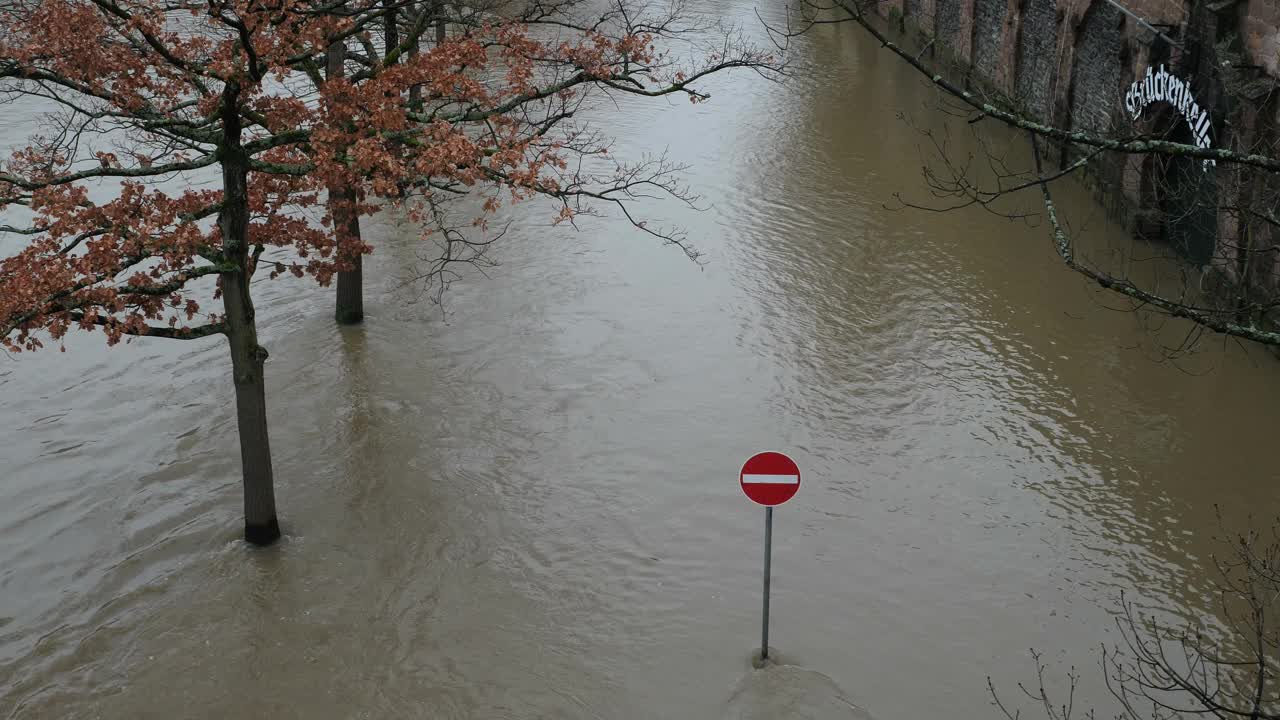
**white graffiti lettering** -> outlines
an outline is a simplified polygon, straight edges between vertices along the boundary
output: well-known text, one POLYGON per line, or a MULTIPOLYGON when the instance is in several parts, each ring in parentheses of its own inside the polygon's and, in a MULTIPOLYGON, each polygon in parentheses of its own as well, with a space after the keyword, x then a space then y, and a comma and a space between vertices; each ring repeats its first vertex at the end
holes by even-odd
MULTIPOLYGON (((1124 105, 1133 120, 1137 120, 1149 105, 1156 102, 1165 102, 1173 106, 1183 117, 1191 131, 1195 146, 1207 149, 1211 147, 1210 141, 1211 117, 1194 99, 1189 82, 1167 72, 1163 64, 1155 71, 1148 66, 1145 76, 1133 83, 1124 97, 1124 105)), ((1216 163, 1211 159, 1205 159, 1202 166, 1206 169, 1216 163)))

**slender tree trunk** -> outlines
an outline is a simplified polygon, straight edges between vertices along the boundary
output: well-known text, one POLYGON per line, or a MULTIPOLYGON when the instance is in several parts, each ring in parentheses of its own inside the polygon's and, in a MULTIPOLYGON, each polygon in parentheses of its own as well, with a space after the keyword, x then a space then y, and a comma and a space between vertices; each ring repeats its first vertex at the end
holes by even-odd
POLYGON ((384 54, 389 55, 393 49, 400 45, 398 29, 398 10, 396 6, 397 0, 384 0, 384 6, 386 9, 384 17, 384 33, 385 47, 384 54))
MULTIPOLYGON (((421 111, 423 105, 422 94, 422 90, 420 85, 414 83, 409 90, 409 106, 412 111, 417 112, 421 111)), ((414 40, 406 52, 411 56, 417 56, 421 50, 422 38, 422 32, 416 32, 414 40)), ((424 3, 416 3, 415 6, 417 19, 421 17, 421 13, 427 12, 427 5, 424 3)))
POLYGON ((446 22, 445 3, 441 0, 435 0, 436 26, 436 41, 437 45, 444 43, 446 39, 447 31, 446 22))
POLYGON ((251 271, 248 244, 249 211, 247 189, 249 159, 241 143, 241 131, 237 105, 238 87, 233 83, 224 91, 223 104, 224 133, 222 159, 224 200, 218 221, 222 237, 224 258, 237 269, 220 274, 236 394, 238 429, 241 451, 244 492, 245 540, 256 545, 268 545, 280 537, 275 498, 265 399, 264 368, 267 352, 258 342, 254 308, 250 294, 251 271))
MULTIPOLYGON (((357 324, 363 321, 362 254, 358 249, 362 242, 359 219, 355 208, 356 194, 354 188, 332 184, 328 188, 328 207, 332 220, 340 256, 347 255, 347 268, 337 272, 335 320, 340 324, 357 324)), ((344 42, 330 44, 327 50, 326 59, 327 80, 343 77, 346 50, 344 42)))

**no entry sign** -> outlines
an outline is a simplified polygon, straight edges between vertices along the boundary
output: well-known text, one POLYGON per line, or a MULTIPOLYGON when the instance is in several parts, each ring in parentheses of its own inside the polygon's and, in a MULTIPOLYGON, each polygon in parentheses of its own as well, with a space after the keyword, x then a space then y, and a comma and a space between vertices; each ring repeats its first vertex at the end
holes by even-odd
POLYGON ((800 485, 800 472, 796 463, 787 455, 776 452, 761 452, 748 459, 741 469, 740 482, 743 491, 752 501, 765 506, 775 506, 786 502, 797 493, 800 485))
POLYGON ((744 493, 755 503, 765 506, 765 534, 761 647, 761 662, 767 662, 769 655, 769 631, 772 521, 774 506, 782 504, 789 500, 798 492, 800 483, 800 472, 797 464, 787 455, 776 452, 761 452, 748 459, 740 471, 740 485, 744 493))

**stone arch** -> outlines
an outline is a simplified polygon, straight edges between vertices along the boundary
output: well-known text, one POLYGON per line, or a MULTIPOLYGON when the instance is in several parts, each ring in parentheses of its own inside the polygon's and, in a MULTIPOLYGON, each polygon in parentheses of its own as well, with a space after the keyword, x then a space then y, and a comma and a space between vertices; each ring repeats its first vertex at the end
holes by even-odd
POLYGON ((1017 100, 1038 119, 1047 120, 1051 118, 1053 77, 1057 62, 1057 24, 1055 0, 1022 0, 1021 17, 1017 50, 1015 89, 1017 100))
POLYGON ((1000 62, 1005 17, 1008 11, 1008 0, 975 0, 974 5, 972 52, 972 65, 988 73, 993 77, 1000 62))
MULTIPOLYGON (((1228 253, 1219 248, 1223 226, 1217 210, 1220 191, 1218 173, 1225 171, 1196 159, 1179 156, 1154 155, 1143 164, 1141 180, 1143 211, 1160 219, 1160 235, 1192 264, 1208 266, 1228 253)), ((1156 72, 1164 65, 1168 73, 1190 83, 1191 101, 1209 113, 1210 144, 1216 146, 1228 142, 1224 120, 1228 96, 1218 69, 1221 64, 1210 38, 1202 37, 1203 29, 1189 31, 1180 57, 1170 58, 1169 49, 1162 44, 1153 44, 1147 66, 1140 68, 1137 80, 1141 80, 1148 68, 1156 72)), ((1140 132, 1183 144, 1196 144, 1193 128, 1184 114, 1167 100, 1155 100, 1147 102, 1134 128, 1140 132)))
POLYGON ((1118 9, 1106 2, 1094 2, 1086 13, 1077 35, 1071 84, 1069 93, 1070 127, 1078 131, 1104 133, 1113 128, 1113 119, 1122 107, 1120 82, 1122 74, 1121 55, 1122 44, 1121 33, 1124 17, 1118 9))

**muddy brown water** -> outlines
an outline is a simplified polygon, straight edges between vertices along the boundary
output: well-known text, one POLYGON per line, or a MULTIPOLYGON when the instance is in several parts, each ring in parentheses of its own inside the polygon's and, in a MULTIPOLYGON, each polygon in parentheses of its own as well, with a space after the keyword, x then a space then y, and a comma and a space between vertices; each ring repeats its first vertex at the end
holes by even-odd
MULTIPOLYGON (((1120 591, 1159 611, 1194 618, 1209 612, 1214 502, 1235 519, 1280 509, 1273 467, 1280 367, 1263 353, 1213 342, 1178 365, 1157 361, 1148 331, 1056 263, 1043 230, 977 213, 942 215, 886 209, 894 191, 920 191, 918 140, 897 118, 929 97, 915 77, 849 27, 827 27, 797 42, 796 77, 781 86, 739 76, 715 82, 712 103, 601 107, 620 155, 669 146, 711 208, 698 214, 668 204, 647 208, 651 216, 684 225, 708 261, 702 268, 612 220, 588 220, 580 232, 548 229, 549 207, 521 207, 497 268, 453 285, 444 314, 399 285, 416 256, 410 228, 389 214, 370 223, 368 321, 339 330, 330 322, 332 295, 298 281, 256 286, 268 348, 271 427, 285 540, 262 552, 239 543, 238 459, 225 348, 218 342, 139 341, 109 351, 97 335, 71 338, 67 351, 0 359, 0 718, 469 718, 992 717, 985 677, 1008 689, 1032 678, 1027 648, 1043 650, 1055 673, 1074 663, 1085 675, 1079 703, 1110 707, 1098 686, 1097 644, 1117 639, 1109 624, 1120 591), (773 643, 786 671, 751 670, 758 633, 762 514, 738 492, 740 462, 762 447, 791 451, 805 472, 801 495, 775 513, 773 643)), ((1074 193, 1085 232, 1117 244, 1125 239, 1074 193)), ((751 5, 726 0, 707 10, 750 20, 751 5)))

